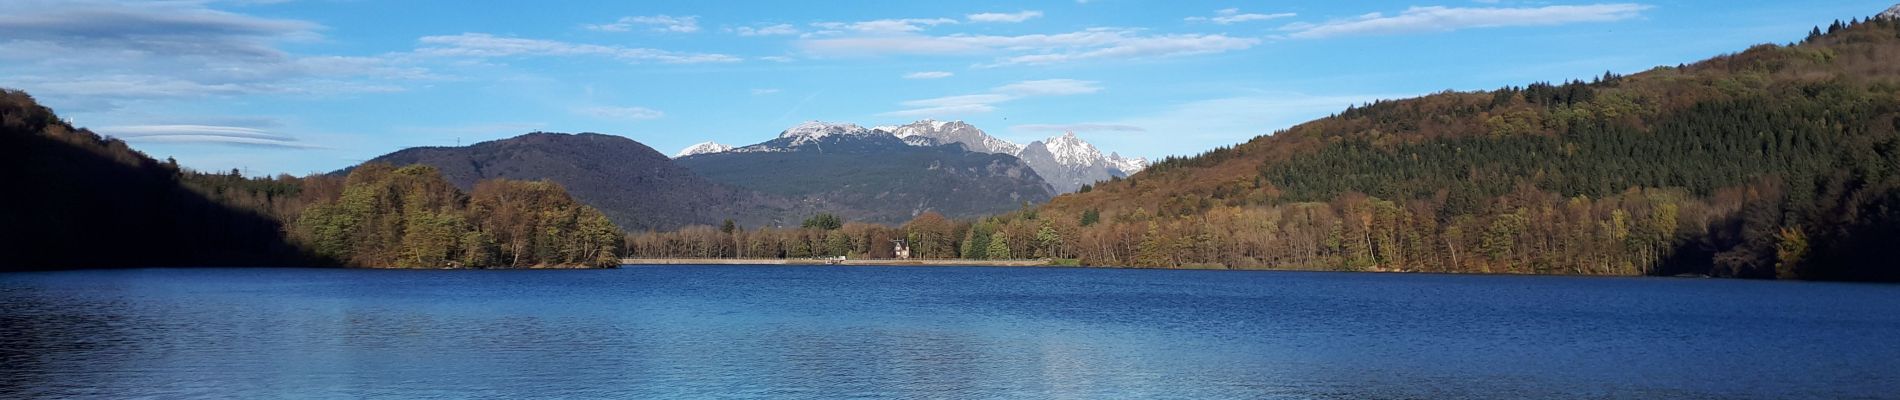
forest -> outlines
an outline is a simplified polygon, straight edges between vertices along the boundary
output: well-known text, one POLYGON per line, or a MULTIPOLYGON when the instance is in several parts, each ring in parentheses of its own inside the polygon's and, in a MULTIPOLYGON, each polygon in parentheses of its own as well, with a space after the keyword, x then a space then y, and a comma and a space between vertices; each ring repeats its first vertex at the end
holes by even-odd
POLYGON ((479 181, 468 194, 450 184, 434 167, 417 164, 400 167, 374 162, 353 167, 346 176, 316 175, 301 177, 247 178, 236 173, 210 174, 186 171, 180 175, 187 185, 218 201, 284 221, 283 235, 313 253, 345 265, 399 268, 491 268, 608 267, 618 265, 623 233, 602 213, 573 199, 559 185, 550 182, 492 179, 479 181))
POLYGON ((237 172, 209 173, 181 168, 175 160, 157 161, 121 142, 71 125, 21 91, 0 91, 0 167, 16 177, 14 189, 0 199, 0 270, 222 266, 334 266, 400 268, 445 268, 607 267, 617 265, 624 234, 597 210, 575 201, 558 185, 546 181, 484 180, 468 194, 455 189, 435 168, 417 165, 403 167, 374 163, 356 167, 347 175, 244 177, 237 172))
POLYGON ((971 221, 949 221, 927 214, 896 228, 856 225, 854 229, 747 229, 698 227, 675 232, 639 234, 628 238, 629 252, 641 256, 728 256, 879 255, 877 244, 888 238, 907 238, 924 257, 1072 259, 1087 265, 1175 268, 1232 268, 1610 275, 1701 275, 1753 278, 1900 281, 1900 149, 1900 45, 1900 21, 1858 19, 1817 29, 1799 43, 1761 45, 1696 63, 1559 83, 1540 83, 1481 92, 1444 92, 1413 99, 1377 102, 1193 157, 1171 157, 1132 177, 1098 183, 1035 208, 971 221))

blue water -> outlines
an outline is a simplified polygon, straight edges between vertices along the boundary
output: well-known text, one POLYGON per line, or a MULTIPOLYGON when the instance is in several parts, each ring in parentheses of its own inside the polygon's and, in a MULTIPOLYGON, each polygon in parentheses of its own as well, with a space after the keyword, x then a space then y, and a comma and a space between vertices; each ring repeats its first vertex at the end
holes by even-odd
POLYGON ((169 269, 0 274, 0 397, 280 397, 994 398, 1900 398, 1900 286, 1731 280, 1069 269, 1065 268, 737 267, 652 267, 575 271, 425 271, 285 269, 169 269))

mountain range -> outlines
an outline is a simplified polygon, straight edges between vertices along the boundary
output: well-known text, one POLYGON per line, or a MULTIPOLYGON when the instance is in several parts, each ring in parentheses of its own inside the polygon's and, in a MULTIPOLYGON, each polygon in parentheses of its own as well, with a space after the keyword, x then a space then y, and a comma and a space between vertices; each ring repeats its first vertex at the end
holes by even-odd
POLYGON ((547 180, 563 185, 577 200, 599 209, 619 226, 629 230, 668 230, 690 225, 713 225, 729 219, 744 226, 787 226, 819 213, 829 213, 860 221, 895 224, 932 210, 958 219, 1004 212, 1047 201, 1057 193, 1026 161, 1007 154, 971 151, 960 145, 934 145, 926 135, 903 139, 888 132, 854 125, 811 122, 789 128, 771 140, 738 148, 708 141, 668 157, 630 138, 593 133, 570 134, 539 132, 466 146, 406 148, 368 161, 399 165, 426 164, 437 168, 447 181, 466 191, 479 181, 490 179, 547 180))
MULTIPOLYGON (((838 130, 853 125, 810 122, 786 131, 797 136, 820 136, 835 135, 876 136, 882 134, 894 137, 909 145, 919 147, 957 145, 970 152, 1007 155, 1021 159, 1058 193, 1075 192, 1085 185, 1133 174, 1145 168, 1149 162, 1144 158, 1128 158, 1115 153, 1104 154, 1094 146, 1070 133, 1022 145, 992 136, 982 130, 963 121, 941 121, 926 119, 903 125, 880 126, 868 129, 838 130)), ((781 151, 786 144, 769 142, 737 148, 713 142, 699 143, 677 152, 675 158, 726 152, 748 152, 781 151)))
POLYGON ((424 164, 435 166, 449 182, 468 192, 476 182, 487 179, 549 180, 563 185, 577 199, 599 209, 624 230, 672 229, 691 224, 712 224, 728 218, 760 225, 785 214, 797 214, 803 211, 798 202, 713 182, 674 163, 671 159, 645 145, 625 137, 592 133, 571 134, 536 132, 510 138, 457 147, 420 147, 401 150, 368 161, 399 165, 424 164))
POLYGON ((787 129, 769 141, 719 152, 692 154, 674 161, 713 181, 795 199, 815 207, 858 220, 893 223, 902 222, 929 210, 953 216, 975 216, 1007 211, 1045 202, 1056 193, 1031 167, 1013 156, 970 151, 961 146, 917 146, 886 131, 867 129, 857 125, 809 122, 787 129))

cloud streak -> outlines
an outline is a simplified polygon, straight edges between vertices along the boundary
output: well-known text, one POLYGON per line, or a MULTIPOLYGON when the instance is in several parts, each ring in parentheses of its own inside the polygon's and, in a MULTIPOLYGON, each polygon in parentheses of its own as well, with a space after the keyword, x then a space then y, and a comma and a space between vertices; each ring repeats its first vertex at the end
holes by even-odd
POLYGON ((102 133, 131 141, 153 143, 200 144, 233 145, 237 146, 296 149, 323 149, 327 147, 298 142, 297 138, 277 134, 255 128, 209 125, 175 124, 171 125, 137 125, 104 127, 95 130, 102 133))
POLYGON ((1033 124, 1013 125, 1011 129, 1024 131, 1047 132, 1144 132, 1148 130, 1138 126, 1115 124, 1080 123, 1076 124, 1033 124))
POLYGON ((871 35, 829 38, 807 38, 795 44, 805 52, 821 56, 875 56, 908 55, 945 56, 991 54, 1000 56, 995 62, 979 66, 1043 65, 1107 59, 1119 60, 1172 57, 1223 52, 1246 49, 1260 43, 1260 39, 1213 34, 1148 34, 1141 30, 1117 28, 1093 28, 1075 32, 1010 36, 957 34, 935 36, 914 34, 890 35, 871 35))
POLYGON ((954 75, 952 72, 942 71, 923 71, 921 72, 914 72, 903 75, 903 79, 938 79, 950 77, 954 75))
POLYGON ((966 15, 966 20, 975 23, 1020 23, 1032 19, 1040 17, 1044 14, 1040 11, 1027 10, 1014 13, 994 13, 996 12, 970 14, 966 15))
POLYGON ((109 111, 130 101, 258 94, 320 94, 400 91, 408 81, 437 79, 428 70, 382 57, 336 56, 299 56, 280 49, 285 44, 321 41, 323 26, 308 21, 259 17, 209 9, 203 1, 150 2, 76 1, 11 4, 8 11, 0 14, 0 84, 20 88, 57 103, 76 105, 81 111, 109 111))
POLYGON ((700 30, 697 20, 697 16, 688 16, 678 17, 666 15, 657 15, 653 16, 635 16, 623 17, 612 23, 583 25, 586 29, 590 30, 608 32, 627 32, 639 26, 649 26, 652 31, 671 33, 692 33, 700 30))
POLYGON ((1423 32, 1441 32, 1472 28, 1487 28, 1525 26, 1545 26, 1578 23, 1612 22, 1635 18, 1653 6, 1631 3, 1613 4, 1569 5, 1517 8, 1480 7, 1476 8, 1459 8, 1438 6, 1426 7, 1412 7, 1397 15, 1369 14, 1359 17, 1316 24, 1306 23, 1293 23, 1282 28, 1290 38, 1309 39, 1369 35, 1384 35, 1423 32))
POLYGON ((734 33, 740 36, 767 36, 794 35, 799 33, 799 30, 790 24, 778 24, 758 27, 740 27, 733 30, 734 33))
POLYGON ((629 120, 648 120, 662 118, 666 114, 661 111, 643 107, 627 107, 595 106, 581 108, 574 111, 578 114, 597 118, 629 120))
POLYGON ((428 36, 418 39, 422 46, 415 53, 427 56, 489 58, 527 56, 596 56, 612 58, 630 62, 652 62, 682 64, 736 62, 742 60, 738 57, 724 54, 675 52, 648 48, 636 48, 497 36, 484 33, 465 33, 457 35, 428 36))
POLYGON ((1227 25, 1237 23, 1268 20, 1292 17, 1298 15, 1294 13, 1279 13, 1269 14, 1247 13, 1241 13, 1238 8, 1226 8, 1228 9, 1217 10, 1215 16, 1209 17, 1188 17, 1183 20, 1190 22, 1209 22, 1221 25, 1227 25))
POLYGON ((1099 92, 1101 88, 1096 82, 1070 79, 1048 79, 1016 82, 995 87, 987 93, 960 95, 904 101, 898 104, 908 108, 879 114, 880 116, 903 117, 943 117, 987 113, 997 110, 997 104, 1030 97, 1075 95, 1099 92))
POLYGON ((893 34, 917 32, 936 25, 957 24, 956 20, 945 18, 907 18, 903 19, 887 19, 853 22, 819 22, 811 25, 824 30, 813 33, 818 35, 837 34, 847 31, 870 34, 893 34))

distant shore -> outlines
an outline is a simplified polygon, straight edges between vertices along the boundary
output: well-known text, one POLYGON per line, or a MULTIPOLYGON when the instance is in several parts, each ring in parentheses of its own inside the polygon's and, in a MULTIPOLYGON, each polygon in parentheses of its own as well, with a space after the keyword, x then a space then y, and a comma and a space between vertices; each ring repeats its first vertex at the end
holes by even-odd
POLYGON ((834 260, 817 258, 784 259, 748 258, 625 258, 619 263, 624 266, 659 265, 844 265, 867 266, 1006 266, 1010 267, 1047 266, 1053 265, 1050 260, 981 260, 959 259, 856 259, 834 260))

